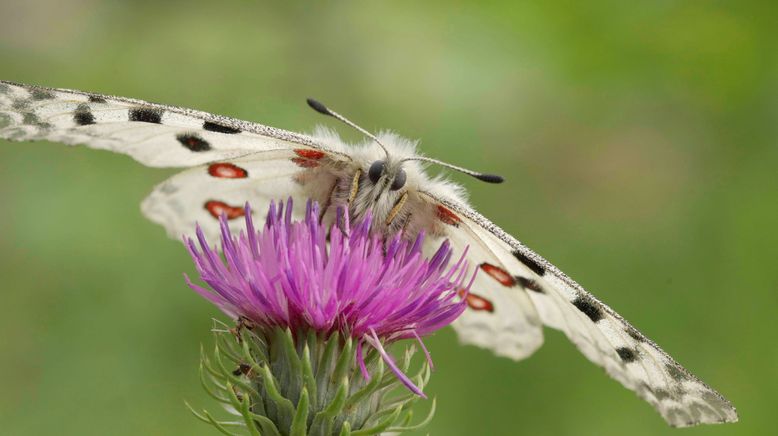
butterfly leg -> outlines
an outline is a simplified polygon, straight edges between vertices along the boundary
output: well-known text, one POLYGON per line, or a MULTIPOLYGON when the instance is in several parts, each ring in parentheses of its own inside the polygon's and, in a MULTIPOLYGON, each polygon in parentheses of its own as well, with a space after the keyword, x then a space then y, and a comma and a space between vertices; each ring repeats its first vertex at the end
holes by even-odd
POLYGON ((362 174, 361 170, 357 169, 352 180, 350 191, 348 199, 348 203, 350 206, 355 199, 357 195, 359 188, 359 181, 362 174))
POLYGON ((319 219, 321 222, 332 204, 332 200, 335 192, 337 188, 338 182, 339 181, 335 180, 332 185, 327 196, 323 203, 319 214, 319 219))
POLYGON ((390 225, 400 211, 407 200, 408 196, 407 192, 402 194, 402 196, 398 199, 386 218, 385 224, 388 226, 390 225))

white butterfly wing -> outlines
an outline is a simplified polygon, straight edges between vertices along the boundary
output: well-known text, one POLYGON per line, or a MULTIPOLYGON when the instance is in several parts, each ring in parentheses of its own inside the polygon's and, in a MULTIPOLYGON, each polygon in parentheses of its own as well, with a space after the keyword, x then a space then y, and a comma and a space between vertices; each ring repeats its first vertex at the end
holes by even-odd
POLYGON ((46 88, 0 81, 0 137, 14 141, 45 140, 108 150, 128 155, 145 165, 153 167, 189 167, 216 161, 239 158, 253 153, 274 150, 313 149, 327 151, 330 155, 339 154, 342 159, 348 159, 347 155, 330 150, 310 137, 258 124, 184 108, 156 104, 134 99, 101 95, 63 89, 46 88))
MULTIPOLYGON (((335 181, 334 176, 324 171, 317 172, 316 168, 322 159, 330 159, 322 155, 321 159, 303 158, 291 150, 278 150, 256 154, 240 159, 213 163, 188 169, 175 175, 158 185, 142 204, 142 211, 148 218, 164 227, 171 238, 180 238, 182 234, 190 234, 197 223, 211 240, 218 239, 218 218, 225 213, 235 231, 239 230, 243 225, 244 206, 248 201, 255 214, 264 214, 270 201, 291 198, 300 205, 313 198, 323 205, 335 181)), ((296 213, 301 214, 304 209, 297 206, 296 213)), ((307 153, 306 155, 315 157, 319 154, 307 153)))
MULTIPOLYGON (((489 247, 499 261, 501 269, 488 271, 482 275, 510 285, 498 289, 504 294, 526 293, 532 303, 526 306, 512 306, 510 311, 493 310, 493 316, 526 318, 536 311, 543 324, 563 331, 587 358, 605 369, 608 374, 655 407, 671 426, 683 427, 704 423, 736 422, 738 418, 735 408, 722 396, 692 374, 610 308, 599 301, 562 272, 481 215, 466 206, 450 200, 437 198, 439 204, 452 212, 460 221, 457 239, 467 239, 467 245, 489 247)), ((493 349, 501 345, 486 337, 482 337, 477 326, 460 323, 459 332, 463 338, 482 338, 478 344, 493 349)), ((502 320, 492 320, 488 325, 499 325, 509 323, 502 320)), ((496 350, 498 354, 511 354, 496 350)))
POLYGON ((153 167, 192 167, 160 184, 142 204, 144 215, 165 227, 169 236, 178 239, 185 233, 190 233, 198 222, 208 236, 216 236, 218 232, 218 217, 223 213, 239 224, 245 202, 249 202, 257 213, 264 213, 270 200, 291 197, 304 202, 306 198, 326 199, 326 193, 319 192, 329 181, 324 173, 316 183, 307 183, 304 196, 300 170, 318 167, 320 159, 343 162, 351 160, 348 154, 329 149, 314 138, 262 125, 184 108, 156 104, 134 99, 101 95, 71 90, 46 88, 0 81, 0 138, 18 141, 46 140, 107 150, 128 155, 145 165, 153 167))
POLYGON ((470 264, 476 266, 479 270, 467 296, 468 309, 452 324, 462 343, 475 345, 491 350, 496 354, 517 360, 529 357, 543 342, 542 322, 525 288, 517 287, 514 277, 505 273, 506 267, 505 262, 511 260, 504 257, 501 249, 488 239, 478 237, 467 223, 461 220, 458 215, 436 201, 425 192, 420 195, 427 202, 433 204, 432 208, 453 248, 459 252, 467 248, 467 259, 470 264))

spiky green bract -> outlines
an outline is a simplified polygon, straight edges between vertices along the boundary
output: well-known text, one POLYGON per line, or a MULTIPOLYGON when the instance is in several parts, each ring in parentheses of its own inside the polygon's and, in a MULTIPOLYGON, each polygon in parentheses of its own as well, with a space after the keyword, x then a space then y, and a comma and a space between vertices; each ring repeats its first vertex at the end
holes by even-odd
MULTIPOLYGON (((229 421, 219 420, 206 411, 192 413, 225 434, 284 436, 340 436, 375 435, 387 432, 401 432, 422 427, 431 419, 435 408, 434 399, 428 416, 416 425, 410 425, 412 418, 411 407, 420 397, 402 387, 402 382, 390 371, 385 371, 383 359, 372 349, 363 356, 371 377, 366 380, 359 366, 353 339, 334 333, 328 338, 309 330, 306 334, 294 334, 288 329, 255 329, 250 322, 241 319, 233 329, 218 321, 214 329, 215 345, 212 353, 201 353, 201 377, 203 386, 212 398, 222 403, 240 419, 229 421)), ((431 371, 425 358, 420 369, 412 379, 421 389, 427 382, 431 371)), ((410 345, 399 363, 403 371, 408 371, 416 347, 410 345)))

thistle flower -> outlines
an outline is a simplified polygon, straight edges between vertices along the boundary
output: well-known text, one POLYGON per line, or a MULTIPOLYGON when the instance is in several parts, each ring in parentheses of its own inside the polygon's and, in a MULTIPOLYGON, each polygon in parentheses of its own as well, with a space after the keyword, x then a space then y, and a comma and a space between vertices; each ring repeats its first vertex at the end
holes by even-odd
MULTIPOLYGON (((374 434, 394 426, 391 430, 402 430, 410 416, 409 405, 419 397, 429 376, 430 357, 421 338, 453 322, 466 309, 464 296, 471 283, 464 254, 451 266, 452 249, 446 240, 429 259, 422 254, 423 233, 411 242, 398 235, 387 237, 371 231, 371 215, 351 226, 347 211, 339 210, 337 224, 329 227, 320 222, 318 204, 308 201, 303 221, 292 221, 292 199, 286 205, 271 203, 264 228, 257 232, 252 221, 250 207, 246 205, 246 231, 233 236, 223 216, 221 220, 221 252, 210 247, 200 227, 196 228, 197 240, 184 239, 205 288, 186 279, 189 286, 238 322, 236 328, 219 330, 214 356, 219 364, 215 368, 206 356, 203 361, 212 385, 224 392, 211 394, 243 414, 244 426, 272 434, 330 434, 346 434, 360 428, 359 434, 374 434), (411 347, 399 365, 387 350, 387 345, 408 338, 418 343, 427 358, 421 371, 414 379, 405 374, 410 362, 411 347), (388 398, 399 382, 411 392, 398 399, 388 398), (231 374, 221 362, 222 353, 239 368, 231 374), (384 364, 392 371, 384 374, 384 364)), ((207 414, 198 416, 218 426, 224 426, 207 414)))

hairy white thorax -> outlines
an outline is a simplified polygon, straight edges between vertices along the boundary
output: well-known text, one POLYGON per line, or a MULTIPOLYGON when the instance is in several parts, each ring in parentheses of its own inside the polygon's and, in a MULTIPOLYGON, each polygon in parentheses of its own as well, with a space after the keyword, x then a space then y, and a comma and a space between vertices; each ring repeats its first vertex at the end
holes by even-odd
POLYGON ((336 150, 351 155, 351 161, 346 163, 323 160, 322 164, 299 175, 296 179, 304 186, 308 196, 317 200, 323 206, 322 215, 331 220, 339 207, 346 207, 353 219, 361 219, 371 210, 375 231, 391 233, 401 232, 410 239, 423 230, 442 237, 446 234, 446 228, 435 224, 435 209, 421 195, 426 194, 450 199, 464 206, 467 205, 465 189, 441 176, 431 177, 426 174, 423 162, 402 159, 417 157, 417 143, 390 132, 381 132, 376 136, 386 149, 387 153, 374 141, 368 139, 356 144, 349 144, 343 141, 335 131, 321 126, 314 130, 313 137, 336 150), (374 181, 369 177, 370 167, 377 162, 383 162, 385 169, 379 179, 374 181), (397 189, 391 188, 400 173, 404 173, 404 183, 397 189))

